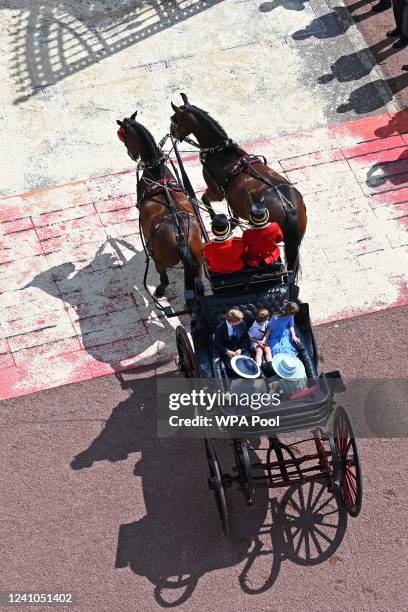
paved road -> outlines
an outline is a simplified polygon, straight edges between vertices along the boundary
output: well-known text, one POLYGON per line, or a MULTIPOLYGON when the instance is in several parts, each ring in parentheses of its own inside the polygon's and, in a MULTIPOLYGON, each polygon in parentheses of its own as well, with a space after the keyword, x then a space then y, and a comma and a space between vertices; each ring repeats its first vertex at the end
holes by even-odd
MULTIPOLYGON (((321 489, 305 490, 305 510, 298 525, 313 531, 321 550, 311 544, 312 564, 304 564, 304 545, 297 551, 290 538, 284 538, 284 509, 290 514, 294 504, 299 504, 298 493, 291 491, 277 498, 260 491, 254 509, 246 510, 238 493, 231 491, 232 537, 229 543, 222 539, 214 502, 206 487, 206 465, 201 441, 157 440, 155 430, 155 376, 176 374, 171 367, 125 375, 129 387, 123 390, 114 375, 3 402, 1 416, 2 490, 7 503, 3 508, 1 535, 3 545, 2 584, 9 589, 62 589, 76 592, 80 611, 153 610, 175 606, 185 610, 303 610, 320 607, 332 612, 402 609, 406 607, 407 513, 405 494, 408 483, 405 465, 406 439, 365 439, 360 442, 365 479, 364 506, 359 518, 348 520, 325 492, 319 499, 327 502, 331 513, 324 517, 318 501, 313 512, 310 508, 321 489)), ((397 371, 400 359, 394 348, 408 313, 400 308, 318 327, 317 334, 325 369, 339 368, 345 376, 353 376, 357 367, 366 377, 397 371)), ((228 466, 229 450, 223 449, 224 465, 228 466)))
MULTIPOLYGON (((343 3, 319 0, 175 2, 134 5, 133 0, 46 2, 39 0, 0 1, 1 129, 10 154, 0 169, 0 259, 0 398, 15 397, 1 403, 1 487, 6 500, 0 531, 5 553, 2 565, 2 589, 75 591, 81 612, 147 610, 176 607, 187 610, 304 610, 318 607, 333 611, 406 609, 406 439, 385 439, 385 427, 406 434, 402 375, 407 296, 406 284, 407 116, 391 96, 408 85, 396 68, 405 51, 393 55, 381 42, 382 17, 372 16, 366 3, 355 3, 350 9, 359 16, 355 25, 343 3), (187 87, 191 100, 211 111, 235 138, 256 152, 263 153, 305 193, 310 223, 303 249, 302 298, 310 301, 326 370, 339 368, 348 378, 365 377, 364 390, 358 389, 353 416, 358 426, 378 437, 361 440, 365 477, 364 509, 359 519, 347 521, 331 499, 332 516, 323 519, 317 505, 302 514, 301 527, 312 529, 321 549, 312 546, 313 565, 304 564, 304 548, 284 537, 285 515, 300 499, 293 490, 275 499, 261 493, 251 513, 243 508, 238 494, 231 492, 233 538, 222 541, 213 500, 208 492, 202 443, 158 440, 155 433, 155 377, 175 374, 172 364, 159 369, 156 362, 174 351, 172 328, 156 316, 140 290, 142 256, 133 201, 134 171, 114 133, 116 119, 136 109, 158 139, 168 130, 169 102, 187 87), (131 365, 149 363, 149 368, 126 374, 127 389, 110 372, 131 365), (134 248, 100 250, 109 234, 134 248), (396 380, 380 388, 371 379, 382 375, 396 380), (376 64, 385 62, 385 78, 376 64)), ((203 186, 195 159, 187 166, 199 193, 203 186)), ((176 281, 171 287, 171 298, 181 295, 176 281)), ((320 491, 306 491, 306 499, 316 499, 320 491)))

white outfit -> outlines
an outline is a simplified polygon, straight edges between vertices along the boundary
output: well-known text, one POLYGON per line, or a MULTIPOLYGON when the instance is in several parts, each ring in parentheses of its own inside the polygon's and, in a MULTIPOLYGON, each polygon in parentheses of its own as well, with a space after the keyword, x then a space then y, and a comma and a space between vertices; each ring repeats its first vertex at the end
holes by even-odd
POLYGON ((228 321, 226 320, 227 327, 228 331, 229 338, 231 338, 233 335, 234 326, 228 321))
MULTIPOLYGON (((248 332, 249 337, 257 340, 261 340, 264 338, 269 321, 267 320, 261 323, 259 323, 255 320, 251 326, 248 332)), ((251 345, 250 343, 251 350, 255 350, 257 346, 256 342, 251 340, 251 345)))

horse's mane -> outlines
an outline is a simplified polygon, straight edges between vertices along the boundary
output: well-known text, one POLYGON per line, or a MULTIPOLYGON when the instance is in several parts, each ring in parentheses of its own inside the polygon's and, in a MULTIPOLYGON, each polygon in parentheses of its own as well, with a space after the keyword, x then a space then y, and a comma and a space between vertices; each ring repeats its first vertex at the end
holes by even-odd
POLYGON ((228 136, 226 132, 218 122, 210 116, 208 112, 193 105, 189 105, 188 108, 184 106, 185 109, 197 116, 201 117, 209 123, 210 123, 213 128, 224 138, 228 136))
POLYGON ((130 119, 129 121, 131 122, 134 128, 138 129, 138 131, 142 133, 146 141, 146 144, 151 147, 154 154, 158 153, 162 153, 161 152, 152 134, 151 133, 145 126, 138 122, 134 120, 130 119))

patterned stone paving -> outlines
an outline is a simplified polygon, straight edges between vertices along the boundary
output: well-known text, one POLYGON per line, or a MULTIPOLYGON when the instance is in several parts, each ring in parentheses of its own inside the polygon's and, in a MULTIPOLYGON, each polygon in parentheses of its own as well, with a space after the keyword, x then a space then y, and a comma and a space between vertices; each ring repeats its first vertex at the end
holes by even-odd
MULTIPOLYGON (((131 367, 158 363, 175 356, 174 327, 181 322, 177 319, 166 320, 156 308, 141 286, 145 265, 134 201, 135 173, 133 168, 116 174, 75 182, 0 200, 0 318, 2 336, 0 340, 0 398, 5 399, 64 384, 96 377, 131 367)), ((265 154, 274 168, 284 174, 303 192, 308 209, 309 225, 302 249, 301 299, 310 303, 313 320, 319 323, 407 303, 407 205, 408 197, 407 110, 396 114, 386 114, 246 145, 249 151, 265 154)), ((174 307, 181 306, 183 293, 182 270, 171 270, 168 298, 174 307)), ((197 156, 185 154, 186 169, 199 194, 204 188, 197 156)), ((148 279, 152 290, 158 279, 153 269, 148 279)))

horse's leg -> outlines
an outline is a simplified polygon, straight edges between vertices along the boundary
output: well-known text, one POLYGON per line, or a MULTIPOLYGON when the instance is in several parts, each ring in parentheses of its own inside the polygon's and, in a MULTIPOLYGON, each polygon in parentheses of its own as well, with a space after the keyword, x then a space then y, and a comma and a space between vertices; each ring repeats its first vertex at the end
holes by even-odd
POLYGON ((208 198, 206 194, 208 193, 206 191, 201 198, 204 205, 208 214, 209 214, 211 219, 213 219, 215 212, 212 206, 211 202, 208 198))
POLYGON ((202 197, 202 200, 211 218, 213 218, 215 213, 210 202, 215 201, 222 201, 224 198, 224 193, 220 190, 218 186, 212 178, 210 174, 203 168, 203 176, 205 181, 207 185, 207 188, 202 197))
POLYGON ((165 293, 165 290, 169 283, 169 281, 167 273, 166 268, 160 264, 155 264, 156 269, 160 276, 160 283, 157 287, 155 291, 155 295, 158 299, 159 298, 163 297, 165 293))

